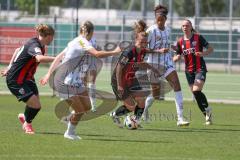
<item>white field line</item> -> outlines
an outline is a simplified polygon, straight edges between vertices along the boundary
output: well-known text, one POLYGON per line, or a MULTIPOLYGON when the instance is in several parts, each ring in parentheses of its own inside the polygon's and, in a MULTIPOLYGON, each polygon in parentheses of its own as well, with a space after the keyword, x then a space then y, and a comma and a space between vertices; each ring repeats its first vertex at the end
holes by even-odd
POLYGON ((30 154, 23 155, 25 154, 18 155, 14 155, 0 154, 0 158, 15 158, 20 159, 18 158, 31 159, 37 158, 44 159, 77 159, 81 158, 88 159, 94 160, 92 159, 101 160, 101 159, 108 160, 106 159, 113 160, 122 160, 126 159, 137 160, 184 160, 214 160, 216 159, 207 158, 202 159, 194 157, 195 158, 187 157, 166 157, 160 157, 162 156, 155 157, 143 156, 139 157, 131 156, 106 156, 100 155, 96 156, 86 155, 42 155, 34 154, 28 155, 30 154))
MULTIPOLYGON (((240 104, 240 100, 223 99, 222 99, 208 99, 209 102, 216 103, 232 104, 240 104)), ((45 96, 51 96, 54 94, 51 92, 41 92, 40 95, 45 96)), ((13 95, 8 91, 0 91, 0 95, 13 95)), ((165 100, 169 101, 173 101, 176 100, 172 97, 165 97, 165 100)), ((191 98, 184 98, 184 101, 193 101, 193 99, 191 98)), ((231 97, 228 97, 228 98, 232 98, 231 97)), ((236 97, 232 97, 233 98, 234 98, 236 97)))

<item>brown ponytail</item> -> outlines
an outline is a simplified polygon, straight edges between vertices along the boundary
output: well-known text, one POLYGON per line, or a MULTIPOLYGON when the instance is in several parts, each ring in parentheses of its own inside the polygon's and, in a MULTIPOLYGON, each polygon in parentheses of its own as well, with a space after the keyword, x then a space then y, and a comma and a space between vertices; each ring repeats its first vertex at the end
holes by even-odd
POLYGON ((147 26, 145 22, 143 21, 145 20, 139 20, 135 22, 133 27, 134 33, 134 39, 136 39, 139 33, 145 32, 147 28, 147 26))

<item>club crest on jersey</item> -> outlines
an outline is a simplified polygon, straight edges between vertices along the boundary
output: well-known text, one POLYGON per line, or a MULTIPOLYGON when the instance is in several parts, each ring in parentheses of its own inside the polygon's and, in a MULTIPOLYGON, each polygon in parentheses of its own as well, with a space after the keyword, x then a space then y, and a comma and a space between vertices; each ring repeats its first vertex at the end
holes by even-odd
POLYGON ((195 47, 197 43, 198 42, 194 41, 192 42, 192 46, 194 46, 195 47))
POLYGON ((20 90, 19 88, 19 93, 23 95, 25 94, 25 91, 22 87, 20 90))
POLYGON ((182 45, 182 49, 184 49, 184 45, 182 45))
POLYGON ((41 49, 39 47, 35 47, 34 49, 36 53, 42 53, 41 49))

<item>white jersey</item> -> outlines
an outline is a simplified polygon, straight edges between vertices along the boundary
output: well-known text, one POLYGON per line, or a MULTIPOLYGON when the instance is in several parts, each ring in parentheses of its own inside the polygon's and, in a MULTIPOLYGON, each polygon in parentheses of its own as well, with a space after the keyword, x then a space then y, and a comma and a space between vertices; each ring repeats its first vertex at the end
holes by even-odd
MULTIPOLYGON (((65 54, 64 58, 62 62, 63 63, 67 61, 76 57, 87 55, 87 51, 93 48, 94 42, 95 41, 89 41, 85 38, 81 36, 79 36, 77 37, 68 43, 68 46, 64 49, 65 54)), ((84 77, 90 65, 88 62, 88 60, 84 59, 84 63, 73 71, 69 73, 66 77, 64 81, 64 84, 71 85, 77 87, 84 86, 84 84, 82 80, 82 77, 84 77)), ((91 56, 87 56, 85 57, 89 57, 91 56)))
MULTIPOLYGON (((148 36, 149 48, 152 49, 170 48, 170 28, 166 26, 164 30, 160 30, 157 25, 158 24, 154 24, 147 29, 148 36)), ((163 66, 165 67, 166 73, 169 68, 174 68, 174 66, 171 53, 169 52, 170 53, 160 54, 147 54, 147 63, 152 64, 163 66)))
POLYGON ((86 54, 86 50, 87 51, 93 48, 93 47, 92 43, 85 38, 81 36, 79 36, 77 37, 68 43, 67 47, 64 49, 65 55, 62 63, 63 63, 73 58, 84 55, 86 54))

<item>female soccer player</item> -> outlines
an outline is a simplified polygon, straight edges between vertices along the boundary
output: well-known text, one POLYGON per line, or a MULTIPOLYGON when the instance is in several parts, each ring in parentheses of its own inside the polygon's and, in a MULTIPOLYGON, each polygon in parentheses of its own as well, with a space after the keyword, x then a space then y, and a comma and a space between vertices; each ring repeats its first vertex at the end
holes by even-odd
MULTIPOLYGON (((185 126, 189 125, 189 122, 185 121, 183 117, 183 98, 180 84, 178 76, 176 71, 175 71, 173 63, 171 54, 169 49, 170 39, 169 41, 170 33, 170 28, 165 26, 165 23, 167 19, 168 10, 165 6, 159 5, 154 8, 156 24, 152 25, 151 27, 147 29, 148 36, 149 48, 154 49, 161 49, 164 54, 157 55, 155 54, 150 54, 147 60, 147 62, 153 66, 154 67, 158 68, 159 65, 164 66, 165 74, 163 75, 169 83, 173 89, 175 93, 175 101, 177 113, 177 119, 178 117, 177 125, 180 126, 185 126)), ((143 116, 145 120, 148 120, 148 111, 149 107, 153 104, 154 99, 159 99, 160 94, 160 90, 159 85, 152 84, 152 91, 153 89, 152 95, 149 95, 146 100, 145 104, 145 108, 143 116)))
POLYGON ((146 53, 151 52, 155 52, 160 53, 162 52, 158 50, 154 51, 147 48, 147 35, 145 31, 146 25, 145 21, 139 20, 135 25, 134 29, 135 33, 134 34, 135 38, 134 41, 134 45, 122 53, 118 61, 114 72, 112 76, 112 84, 113 90, 118 100, 123 100, 123 105, 119 107, 113 112, 110 115, 115 123, 119 127, 123 127, 119 117, 124 115, 132 111, 133 111, 137 121, 139 120, 142 115, 144 109, 145 103, 145 97, 147 96, 142 89, 142 87, 136 77, 136 72, 141 68, 152 68, 155 74, 160 74, 158 70, 153 68, 148 64, 143 62, 146 53))
MULTIPOLYGON (((68 45, 55 59, 51 65, 47 73, 40 81, 41 84, 44 85, 47 83, 51 75, 55 69, 59 66, 60 62, 64 63, 77 57, 82 56, 89 54, 96 57, 105 57, 117 54, 121 52, 121 50, 118 46, 115 50, 111 51, 98 51, 91 45, 89 41, 92 38, 94 30, 94 26, 91 21, 86 21, 81 25, 80 30, 80 35, 68 43, 68 45)), ((82 91, 77 94, 77 96, 73 95, 70 95, 68 99, 75 103, 71 105, 71 106, 74 111, 71 115, 66 132, 65 131, 64 137, 72 140, 76 140, 81 139, 80 137, 76 135, 75 130, 76 127, 79 121, 84 110, 85 109, 90 107, 91 106, 90 101, 88 94, 88 92, 85 85, 82 91)), ((90 66, 80 66, 77 69, 67 75, 64 81, 64 85, 75 86, 84 86, 86 83, 83 81, 82 76, 84 73, 84 68, 90 66)))
POLYGON ((195 32, 195 31, 190 20, 186 19, 187 20, 184 20, 181 27, 184 34, 178 41, 176 50, 178 54, 173 57, 174 62, 179 60, 181 55, 185 56, 184 57, 185 63, 185 73, 190 89, 194 96, 201 111, 205 116, 206 120, 206 125, 208 125, 212 124, 212 114, 211 107, 209 107, 207 99, 205 95, 202 91, 206 78, 207 69, 206 66, 203 56, 206 56, 213 52, 213 47, 207 42, 203 36, 195 32), (203 51, 203 48, 206 48, 206 51, 203 51))
POLYGON ((26 103, 25 112, 18 115, 19 121, 21 122, 23 130, 28 134, 34 134, 34 131, 32 127, 32 122, 35 117, 41 109, 41 106, 39 98, 38 89, 35 83, 34 75, 38 65, 41 62, 52 62, 55 58, 50 56, 45 56, 45 45, 49 45, 52 42, 54 34, 54 30, 51 26, 44 24, 40 24, 35 28, 38 36, 29 40, 20 48, 16 50, 13 56, 8 68, 2 72, 2 75, 7 77, 6 78, 7 85, 12 94, 16 96, 18 100, 26 103))

